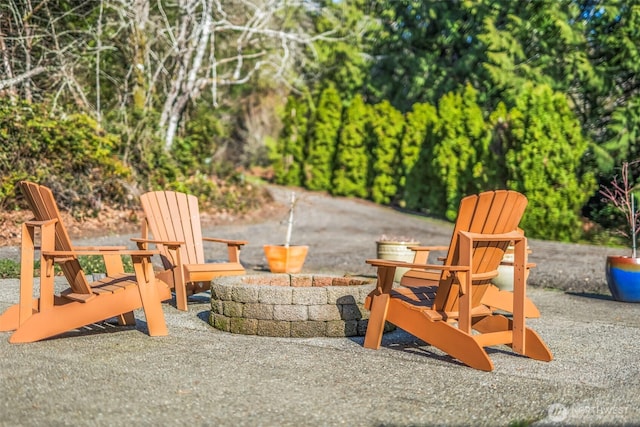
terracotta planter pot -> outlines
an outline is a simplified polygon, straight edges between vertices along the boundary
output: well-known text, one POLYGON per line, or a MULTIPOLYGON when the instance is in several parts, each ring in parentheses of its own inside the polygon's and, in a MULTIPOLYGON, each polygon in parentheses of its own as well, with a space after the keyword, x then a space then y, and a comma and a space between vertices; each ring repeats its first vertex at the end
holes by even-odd
POLYGON ((287 247, 283 245, 264 245, 264 252, 268 262, 271 273, 297 273, 301 271, 308 252, 308 246, 289 246, 287 247))
POLYGON ((623 256, 608 256, 606 263, 606 276, 608 285, 613 298, 618 301, 627 302, 640 302, 640 258, 635 258, 623 256))

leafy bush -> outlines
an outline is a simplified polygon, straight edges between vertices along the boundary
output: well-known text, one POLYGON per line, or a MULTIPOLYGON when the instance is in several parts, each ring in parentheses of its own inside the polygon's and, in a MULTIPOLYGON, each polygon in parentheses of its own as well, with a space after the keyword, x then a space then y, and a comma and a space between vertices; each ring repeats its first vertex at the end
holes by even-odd
POLYGON ((92 119, 85 114, 57 115, 47 112, 45 104, 11 103, 6 99, 0 99, 0 208, 9 209, 21 208, 21 197, 17 194, 15 185, 18 181, 26 179, 46 185, 52 189, 61 208, 79 215, 98 211, 104 202, 112 206, 127 206, 130 202, 129 193, 132 177, 131 170, 113 154, 117 151, 118 139, 102 131, 92 119))
POLYGON ((0 279, 14 278, 18 278, 20 275, 20 263, 9 259, 0 259, 0 279))
POLYGON ((218 178, 215 179, 197 172, 190 177, 183 180, 172 182, 167 185, 165 189, 170 190, 183 192, 196 195, 199 200, 199 206, 201 211, 211 210, 241 213, 245 213, 253 209, 257 209, 262 203, 270 197, 264 187, 245 182, 244 174, 237 172, 222 179, 218 178))
POLYGON ((400 183, 400 143, 404 126, 404 116, 387 101, 383 101, 372 108, 370 128, 372 140, 371 147, 373 158, 371 169, 371 198, 374 202, 386 204, 390 203, 396 194, 400 183))
POLYGON ((214 173, 215 165, 214 156, 219 148, 220 142, 226 138, 228 133, 216 114, 211 114, 210 106, 202 104, 194 109, 196 110, 185 124, 185 131, 183 136, 178 136, 175 140, 171 152, 171 158, 175 163, 181 174, 187 176, 197 171, 208 176, 214 173))

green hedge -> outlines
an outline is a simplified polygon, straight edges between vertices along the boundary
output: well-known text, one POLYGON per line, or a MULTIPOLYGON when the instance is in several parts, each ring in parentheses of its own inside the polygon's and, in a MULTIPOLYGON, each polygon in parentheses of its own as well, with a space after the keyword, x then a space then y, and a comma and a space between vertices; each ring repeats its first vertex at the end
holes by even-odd
POLYGON ((13 103, 5 98, 0 100, 0 206, 5 209, 16 209, 22 207, 21 195, 16 194, 16 183, 21 180, 30 180, 49 186, 56 195, 57 201, 61 208, 77 214, 84 214, 99 210, 103 202, 113 206, 126 206, 130 204, 129 189, 132 184, 132 171, 117 158, 118 139, 101 130, 91 118, 83 114, 59 115, 51 114, 43 104, 13 103))

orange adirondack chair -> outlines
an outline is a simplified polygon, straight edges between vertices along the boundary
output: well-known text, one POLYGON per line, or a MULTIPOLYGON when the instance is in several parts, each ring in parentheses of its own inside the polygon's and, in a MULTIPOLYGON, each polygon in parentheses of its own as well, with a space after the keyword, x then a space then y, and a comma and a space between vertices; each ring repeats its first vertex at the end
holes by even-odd
MULTIPOLYGON (((430 252, 447 252, 446 257, 437 259, 444 261, 445 265, 455 265, 458 261, 459 254, 457 246, 458 242, 456 237, 460 231, 478 233, 493 232, 494 224, 487 222, 482 218, 478 219, 473 215, 476 199, 470 198, 462 200, 451 241, 449 246, 413 246, 409 248, 415 251, 414 264, 427 264, 430 252)), ((400 281, 400 285, 409 287, 414 286, 421 287, 438 285, 443 272, 415 268, 405 272, 400 281)), ((482 303, 492 308, 511 313, 513 312, 513 292, 501 290, 496 286, 491 284, 485 288, 482 303)), ((537 318, 541 316, 538 309, 530 299, 525 298, 525 315, 529 318, 537 318)), ((527 270, 536 266, 532 263, 526 263, 527 270)))
POLYGON ((8 308, 0 317, 0 331, 15 331, 8 340, 12 343, 32 342, 51 337, 77 328, 117 317, 121 325, 135 325, 134 309, 143 308, 150 336, 162 336, 168 333, 160 301, 172 298, 168 285, 155 278, 150 258, 156 251, 126 250, 126 247, 76 247, 72 245, 61 218, 56 202, 50 189, 34 183, 23 181, 18 184, 34 215, 34 219, 26 222, 22 225, 20 296, 19 303, 8 308), (79 255, 103 255, 106 267, 106 277, 96 282, 89 283, 78 261, 79 255), (41 271, 39 298, 34 298, 34 256, 37 249, 35 242, 38 232, 40 236, 41 271), (70 287, 58 295, 54 295, 54 264, 59 264, 70 287), (121 255, 131 256, 136 274, 125 274, 121 255))
POLYGON ((245 274, 245 270, 240 261, 240 249, 247 241, 202 237, 198 201, 195 196, 173 191, 154 191, 141 195, 141 202, 145 215, 142 224, 142 238, 134 238, 140 249, 147 249, 149 244, 155 244, 160 252, 164 270, 156 274, 174 289, 176 298, 176 308, 187 311, 187 296, 208 290, 212 279, 216 277, 245 274), (228 262, 205 262, 203 241, 227 244, 228 262), (153 238, 149 239, 149 231, 153 238))
POLYGON ((449 259, 453 263, 440 265, 419 264, 382 260, 366 260, 370 264, 377 267, 377 286, 365 300, 365 307, 371 311, 364 343, 365 348, 376 349, 380 346, 385 320, 434 346, 471 367, 487 371, 493 370, 493 364, 483 347, 507 343, 517 353, 539 360, 552 361, 552 354, 537 333, 525 326, 525 310, 526 292, 525 271, 527 264, 526 239, 517 226, 527 205, 526 197, 518 192, 501 190, 465 197, 461 202, 458 218, 459 223, 482 224, 483 232, 461 230, 455 231, 452 241, 456 243, 450 251, 453 255, 449 259), (507 247, 512 241, 515 248, 514 275, 514 290, 512 294, 512 319, 496 312, 484 302, 484 298, 507 247), (393 287, 393 280, 396 266, 431 271, 438 279, 436 285, 428 286, 393 287))

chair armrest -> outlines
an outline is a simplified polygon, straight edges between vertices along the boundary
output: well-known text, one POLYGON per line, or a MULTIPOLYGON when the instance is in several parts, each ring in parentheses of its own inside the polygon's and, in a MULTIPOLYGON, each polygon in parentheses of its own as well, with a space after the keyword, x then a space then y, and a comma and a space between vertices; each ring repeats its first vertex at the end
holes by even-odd
POLYGON ((462 231, 458 233, 476 241, 493 242, 510 242, 513 240, 525 240, 526 238, 520 233, 516 231, 508 232, 507 233, 489 234, 462 231))
POLYGON ((236 246, 240 246, 248 244, 248 241, 240 240, 235 240, 218 238, 206 237, 202 237, 203 242, 204 241, 218 243, 223 243, 229 245, 236 246))
POLYGON ((382 294, 389 294, 393 288, 394 272, 397 267, 425 270, 448 271, 456 273, 459 272, 470 272, 469 266, 436 265, 416 263, 411 263, 400 261, 377 259, 367 259, 365 262, 377 268, 377 274, 378 278, 374 292, 379 295, 382 294))
POLYGON ((136 243, 140 246, 140 244, 161 244, 171 248, 177 248, 185 244, 185 242, 181 241, 170 241, 150 239, 140 238, 131 238, 130 240, 136 243))
POLYGON ((72 249, 74 251, 105 251, 107 252, 112 251, 116 251, 127 250, 127 246, 73 246, 72 249))
MULTIPOLYGON (((89 255, 105 255, 104 251, 100 250, 75 250, 71 251, 43 251, 42 256, 46 258, 67 258, 76 256, 89 255)), ((127 255, 134 256, 152 256, 161 253, 157 250, 128 250, 124 249, 126 250, 110 251, 109 250, 109 254, 127 255)))
MULTIPOLYGON (((431 251, 446 251, 450 248, 447 246, 408 246, 408 250, 409 249, 415 252, 414 259, 414 263, 427 263, 429 256, 431 251)), ((439 257, 438 260, 443 261, 447 258, 439 257)))
POLYGON ((201 239, 204 241, 216 243, 222 243, 227 245, 228 259, 229 262, 233 262, 240 263, 240 254, 242 246, 248 243, 247 241, 239 240, 234 240, 218 238, 204 237, 201 239))
POLYGON ((469 267, 456 265, 457 266, 447 265, 424 264, 418 263, 410 263, 402 261, 398 261, 378 259, 367 259, 365 262, 375 267, 397 267, 415 269, 431 270, 429 269, 444 271, 469 271, 469 267))
POLYGON ((449 249, 449 246, 408 246, 408 249, 415 251, 445 251, 449 249))
POLYGON ((32 219, 25 221, 24 224, 31 227, 41 227, 45 225, 48 225, 57 223, 59 221, 56 219, 52 219, 40 221, 34 220, 36 219, 32 219))
POLYGON ((146 261, 142 260, 145 258, 150 262, 151 257, 160 253, 158 250, 116 250, 111 251, 95 250, 83 250, 77 251, 42 251, 41 254, 45 262, 43 268, 47 277, 53 276, 54 266, 55 263, 64 264, 64 263, 77 260, 77 256, 88 255, 96 255, 103 256, 105 264, 106 272, 107 276, 113 276, 120 273, 124 273, 124 266, 121 257, 123 255, 131 255, 134 265, 146 261))
MULTIPOLYGON (((503 266, 514 266, 514 262, 512 261, 501 261, 500 265, 503 266)), ((536 263, 528 263, 524 266, 528 269, 534 268, 538 266, 537 265, 536 263)))

